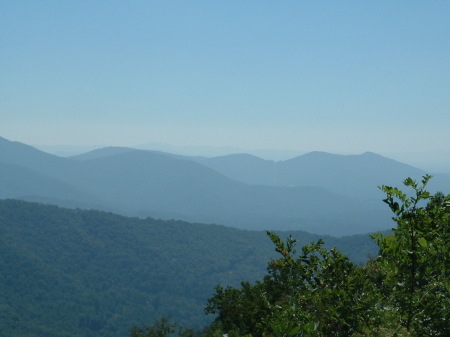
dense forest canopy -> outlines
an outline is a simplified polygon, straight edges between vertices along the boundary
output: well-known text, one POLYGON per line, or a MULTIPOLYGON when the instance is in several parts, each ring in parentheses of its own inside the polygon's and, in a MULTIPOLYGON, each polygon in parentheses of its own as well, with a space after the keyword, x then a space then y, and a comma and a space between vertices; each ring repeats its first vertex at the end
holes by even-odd
MULTIPOLYGON (((213 317, 204 315, 203 307, 217 284, 224 286, 238 286, 241 280, 254 281, 264 276, 266 261, 275 256, 270 242, 263 231, 245 231, 222 226, 190 223, 181 221, 132 218, 94 210, 67 209, 54 206, 9 199, 0 201, 0 337, 45 336, 79 336, 112 337, 127 336, 130 326, 151 321, 160 316, 166 316, 184 326, 199 328, 210 323, 213 317)), ((368 256, 376 254, 376 246, 366 234, 339 238, 325 236, 329 248, 336 245, 351 256, 355 263, 366 261, 368 256)), ((293 232, 303 245, 320 237, 303 232, 293 232)), ((284 232, 276 232, 284 238, 289 235, 284 232)))

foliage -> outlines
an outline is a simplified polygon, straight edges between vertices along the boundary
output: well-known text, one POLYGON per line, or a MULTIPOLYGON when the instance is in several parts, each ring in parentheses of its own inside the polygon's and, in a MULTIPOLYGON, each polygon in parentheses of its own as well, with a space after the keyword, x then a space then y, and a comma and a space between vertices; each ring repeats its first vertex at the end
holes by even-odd
POLYGON ((216 293, 209 300, 205 312, 218 314, 215 321, 226 331, 239 331, 244 334, 276 336, 345 336, 373 325, 370 313, 374 305, 372 293, 375 287, 366 279, 364 269, 357 266, 338 250, 324 248, 321 240, 303 247, 300 254, 296 257, 295 240, 289 237, 284 244, 276 234, 268 232, 276 250, 283 257, 270 261, 268 268, 268 274, 263 281, 254 284, 242 283, 241 289, 227 288, 216 288, 216 293))
POLYGON ((324 248, 322 239, 304 246, 298 255, 295 249, 296 240, 289 236, 284 243, 277 234, 267 232, 281 257, 270 261, 267 269, 268 273, 262 280, 251 284, 245 281, 239 289, 217 287, 214 295, 209 299, 205 312, 216 314, 215 325, 224 331, 242 335, 283 337, 296 336, 450 336, 450 197, 438 192, 432 196, 425 188, 431 176, 423 176, 422 185, 409 178, 404 181, 405 186, 412 188, 413 195, 409 196, 398 188, 386 186, 380 188, 387 194, 384 200, 395 214, 393 219, 397 225, 390 234, 380 233, 372 236, 379 246, 379 256, 364 265, 356 265, 335 248, 329 249, 324 248))
POLYGON ((394 221, 398 224, 391 235, 386 236, 381 234, 374 236, 380 247, 380 254, 379 261, 385 273, 384 288, 389 290, 388 297, 392 310, 398 310, 401 325, 418 336, 448 336, 450 319, 450 223, 449 219, 450 209, 450 195, 445 196, 441 193, 431 195, 425 188, 431 176, 426 175, 419 186, 412 178, 405 179, 404 184, 413 189, 414 195, 409 196, 395 187, 385 186, 380 187, 388 195, 384 200, 395 214, 394 221))

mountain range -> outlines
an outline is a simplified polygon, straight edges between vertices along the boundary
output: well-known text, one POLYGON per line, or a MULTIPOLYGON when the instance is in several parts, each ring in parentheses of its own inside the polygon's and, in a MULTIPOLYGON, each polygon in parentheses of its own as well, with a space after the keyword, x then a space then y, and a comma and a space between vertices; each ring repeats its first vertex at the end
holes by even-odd
MULTIPOLYGON (((246 154, 239 154, 209 158, 177 155, 161 152, 119 147, 106 147, 80 155, 66 158, 49 154, 25 144, 0 138, 0 198, 13 198, 40 202, 75 208, 87 208, 113 211, 122 215, 168 219, 179 219, 194 222, 213 223, 242 229, 263 230, 299 230, 339 236, 383 230, 391 227, 390 213, 382 202, 383 193, 376 187, 383 184, 399 186, 404 178, 420 179, 427 172, 373 153, 348 156, 317 152, 313 152, 284 161, 270 161, 246 154)), ((448 193, 450 189, 450 175, 441 174, 432 179, 430 189, 448 193)))

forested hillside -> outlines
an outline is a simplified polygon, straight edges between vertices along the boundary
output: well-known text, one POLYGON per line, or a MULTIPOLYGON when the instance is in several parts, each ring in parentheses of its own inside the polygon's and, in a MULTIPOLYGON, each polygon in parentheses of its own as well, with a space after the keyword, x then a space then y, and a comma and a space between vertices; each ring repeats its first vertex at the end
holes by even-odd
MULTIPOLYGON (((256 280, 265 273, 266 261, 275 254, 272 244, 264 232, 245 231, 212 225, 196 224, 178 221, 130 218, 93 210, 75 210, 15 200, 0 200, 0 333, 1 337, 44 336, 126 336, 131 326, 151 322, 154 318, 166 316, 191 327, 202 327, 210 319, 203 314, 204 306, 218 284, 236 286, 243 280, 256 280)), ((326 236, 328 245, 337 245, 349 253, 357 261, 366 260, 367 256, 376 254, 375 245, 368 236, 354 236, 338 239, 326 236)), ((318 236, 302 232, 292 232, 303 244, 315 240, 318 236)), ((280 233, 281 237, 287 237, 288 233, 280 233)))

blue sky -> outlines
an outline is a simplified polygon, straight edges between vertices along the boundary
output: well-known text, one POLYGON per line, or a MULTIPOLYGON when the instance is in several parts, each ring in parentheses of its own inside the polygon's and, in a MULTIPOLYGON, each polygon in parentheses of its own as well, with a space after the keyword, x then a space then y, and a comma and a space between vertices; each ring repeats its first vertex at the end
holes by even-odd
POLYGON ((450 1, 82 1, 0 1, 0 136, 30 144, 53 145, 119 145, 130 146, 147 143, 166 143, 176 145, 234 146, 244 149, 285 149, 303 151, 319 150, 337 153, 358 153, 370 151, 388 155, 398 153, 450 153, 450 1))

